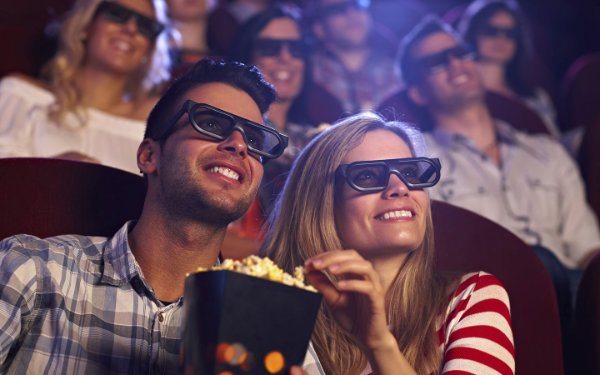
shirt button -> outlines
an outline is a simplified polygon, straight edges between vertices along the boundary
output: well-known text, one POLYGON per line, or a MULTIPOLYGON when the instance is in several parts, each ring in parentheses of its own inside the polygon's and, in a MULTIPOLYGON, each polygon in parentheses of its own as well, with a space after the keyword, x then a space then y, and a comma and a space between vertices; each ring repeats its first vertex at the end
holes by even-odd
POLYGON ((160 322, 162 323, 164 320, 164 315, 163 313, 159 313, 158 316, 159 323, 160 322))

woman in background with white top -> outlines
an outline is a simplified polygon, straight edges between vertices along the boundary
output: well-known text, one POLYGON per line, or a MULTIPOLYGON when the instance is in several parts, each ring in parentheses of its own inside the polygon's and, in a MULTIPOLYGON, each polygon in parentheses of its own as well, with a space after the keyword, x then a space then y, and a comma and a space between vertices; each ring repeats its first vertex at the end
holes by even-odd
POLYGON ((20 75, 10 75, 0 81, 0 157, 53 157, 96 162, 137 173, 135 160, 136 150, 143 136, 146 117, 157 99, 156 93, 160 84, 169 78, 169 62, 166 44, 160 35, 164 28, 158 20, 164 20, 164 4, 147 0, 78 0, 61 25, 58 51, 43 69, 44 82, 20 75))

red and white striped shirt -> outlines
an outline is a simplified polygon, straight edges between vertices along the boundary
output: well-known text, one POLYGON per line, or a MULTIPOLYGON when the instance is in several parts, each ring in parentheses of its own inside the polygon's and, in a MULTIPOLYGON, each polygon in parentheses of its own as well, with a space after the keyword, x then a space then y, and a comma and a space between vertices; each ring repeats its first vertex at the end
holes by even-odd
MULTIPOLYGON (((514 347, 510 315, 510 308, 508 295, 505 289, 497 278, 485 272, 477 272, 464 275, 452 297, 444 315, 439 318, 437 332, 443 357, 442 367, 440 373, 448 375, 469 374, 514 374, 515 363, 514 356, 514 347)), ((311 375, 324 375, 315 352, 311 345, 307 354, 303 367, 311 375)), ((368 365, 362 375, 372 375, 371 369, 368 365)))
POLYGON ((501 283, 496 277, 484 272, 465 274, 447 307, 445 317, 438 322, 438 335, 443 356, 441 374, 514 374, 515 362, 514 344, 510 316, 510 308, 508 295, 501 283))

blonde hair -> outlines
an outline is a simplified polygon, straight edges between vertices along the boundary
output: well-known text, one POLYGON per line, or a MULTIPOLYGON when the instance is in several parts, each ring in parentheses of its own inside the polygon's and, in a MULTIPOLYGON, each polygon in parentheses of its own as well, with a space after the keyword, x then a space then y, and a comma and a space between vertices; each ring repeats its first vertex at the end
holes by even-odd
MULTIPOLYGON (((57 124, 61 124, 61 120, 71 111, 77 116, 79 125, 85 124, 86 118, 85 108, 81 106, 82 94, 76 85, 77 75, 85 59, 86 47, 83 36, 93 20, 97 7, 104 0, 78 0, 61 24, 58 39, 58 51, 42 70, 43 77, 49 81, 50 89, 55 97, 55 101, 49 110, 50 118, 57 124)), ((125 87, 125 94, 135 101, 142 101, 158 90, 161 84, 170 78, 170 59, 168 53, 167 36, 164 31, 152 44, 151 51, 151 58, 136 71, 128 80, 125 87)), ((164 1, 158 0, 149 0, 153 5, 157 20, 163 23, 167 20, 164 1)))
MULTIPOLYGON (((422 154, 420 134, 408 125, 396 122, 387 122, 374 113, 362 113, 343 120, 326 130, 307 145, 296 159, 269 221, 269 229, 262 251, 289 272, 309 258, 329 249, 340 249, 343 245, 337 231, 334 212, 336 205, 336 170, 347 153, 359 144, 367 133, 379 129, 388 130, 406 142, 415 156, 422 154)), ((403 354, 418 373, 438 372, 441 362, 441 356, 436 330, 436 321, 442 310, 448 302, 447 287, 443 281, 433 276, 433 230, 430 210, 428 211, 424 241, 409 254, 386 294, 386 306, 389 324, 403 354)), ((312 340, 320 360, 327 374, 345 375, 362 370, 366 364, 366 358, 350 336, 338 327, 325 303, 318 316, 312 340)))

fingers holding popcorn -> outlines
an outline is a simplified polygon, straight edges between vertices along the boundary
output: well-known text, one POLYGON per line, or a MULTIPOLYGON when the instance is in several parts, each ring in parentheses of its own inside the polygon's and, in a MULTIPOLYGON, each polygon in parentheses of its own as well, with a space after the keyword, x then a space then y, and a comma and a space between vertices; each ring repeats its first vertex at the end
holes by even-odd
POLYGON ((306 261, 305 266, 309 282, 322 293, 325 301, 341 326, 355 337, 360 344, 366 348, 370 347, 373 343, 381 341, 381 337, 389 335, 385 307, 385 294, 379 276, 373 267, 372 263, 364 259, 355 250, 336 250, 321 254, 306 261), (363 324, 355 324, 359 316, 363 324), (327 274, 331 275, 333 282, 328 280, 327 274))

